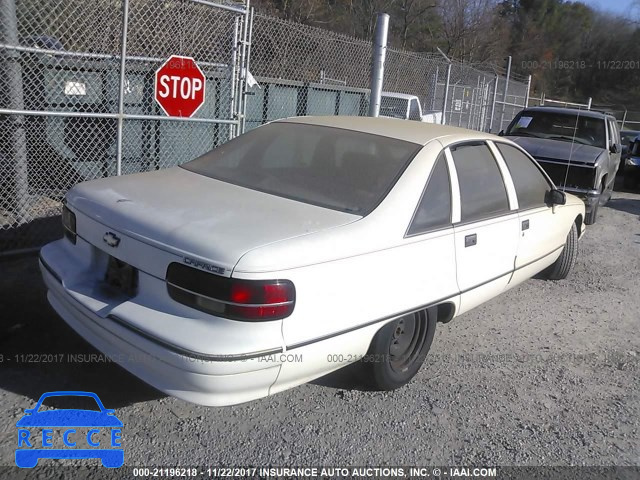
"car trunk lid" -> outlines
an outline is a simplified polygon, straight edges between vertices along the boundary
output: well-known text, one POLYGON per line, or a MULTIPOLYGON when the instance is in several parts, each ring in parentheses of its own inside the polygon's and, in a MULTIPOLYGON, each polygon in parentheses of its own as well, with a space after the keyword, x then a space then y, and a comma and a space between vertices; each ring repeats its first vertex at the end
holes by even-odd
POLYGON ((113 240, 109 234, 124 235, 195 262, 194 267, 229 275, 241 256, 252 249, 275 242, 313 233, 353 222, 361 217, 260 192, 213 179, 177 167, 167 170, 109 178, 76 185, 67 196, 68 205, 95 221, 89 223, 93 232, 83 232, 84 227, 80 219, 77 228, 80 236, 115 256, 126 247, 125 243, 116 247, 101 244, 113 240), (224 269, 224 273, 211 270, 210 266, 224 269))

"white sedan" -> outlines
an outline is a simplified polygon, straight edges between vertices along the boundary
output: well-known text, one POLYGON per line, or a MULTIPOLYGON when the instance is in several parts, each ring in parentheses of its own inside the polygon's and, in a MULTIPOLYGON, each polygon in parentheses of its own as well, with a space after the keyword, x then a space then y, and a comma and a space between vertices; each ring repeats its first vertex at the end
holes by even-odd
POLYGON ((195 403, 220 406, 249 401, 302 384, 356 361, 362 361, 362 378, 378 389, 397 389, 416 375, 430 347, 437 322, 445 323, 540 272, 550 279, 565 278, 576 259, 578 237, 582 235, 585 210, 582 200, 557 190, 542 169, 524 150, 505 138, 452 127, 382 118, 340 117, 300 117, 273 122, 249 132, 178 168, 84 182, 69 191, 63 211, 64 238, 43 247, 39 259, 51 305, 81 336, 137 376, 166 393, 195 403))

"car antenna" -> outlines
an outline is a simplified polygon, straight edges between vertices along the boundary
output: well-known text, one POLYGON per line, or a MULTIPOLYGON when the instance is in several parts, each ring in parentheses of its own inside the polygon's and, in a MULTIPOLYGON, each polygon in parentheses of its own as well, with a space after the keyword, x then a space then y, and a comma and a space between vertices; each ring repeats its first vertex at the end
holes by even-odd
POLYGON ((572 137, 570 153, 567 165, 565 176, 563 183, 563 191, 565 191, 567 182, 569 169, 571 164, 572 157, 574 149, 575 141, 579 119, 580 117, 581 109, 578 109, 578 114, 577 114, 572 137))

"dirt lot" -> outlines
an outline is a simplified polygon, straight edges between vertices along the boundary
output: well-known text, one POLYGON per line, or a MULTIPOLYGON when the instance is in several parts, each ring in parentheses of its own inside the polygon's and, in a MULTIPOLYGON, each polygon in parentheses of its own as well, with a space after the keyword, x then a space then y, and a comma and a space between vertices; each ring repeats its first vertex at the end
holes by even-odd
POLYGON ((199 407, 163 395, 111 363, 103 361, 72 362, 66 354, 97 353, 60 320, 47 304, 35 257, 0 262, 0 359, 0 465, 12 465, 16 438, 15 422, 46 390, 94 390, 124 423, 125 465, 398 465, 640 465, 640 284, 640 195, 618 192, 601 212, 598 223, 586 232, 575 269, 565 282, 532 280, 446 325, 439 325, 430 355, 418 376, 406 388, 390 393, 371 392, 350 385, 354 373, 347 371, 250 404, 224 408, 199 407), (62 354, 63 362, 41 363, 23 354, 62 354))

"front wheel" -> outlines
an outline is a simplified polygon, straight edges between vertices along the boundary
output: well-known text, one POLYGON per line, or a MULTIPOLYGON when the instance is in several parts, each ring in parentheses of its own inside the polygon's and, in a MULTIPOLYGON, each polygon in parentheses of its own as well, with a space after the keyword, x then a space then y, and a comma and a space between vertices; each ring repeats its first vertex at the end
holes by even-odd
POLYGON ((560 257, 545 272, 546 278, 550 280, 558 280, 565 279, 574 265, 578 254, 578 235, 576 223, 573 223, 560 257))
POLYGON ((380 390, 391 390, 399 388, 409 382, 416 374, 422 365, 433 340, 437 319, 437 308, 433 308, 409 314, 387 324, 378 331, 372 341, 367 355, 363 360, 366 376, 365 380, 374 388, 380 390))

